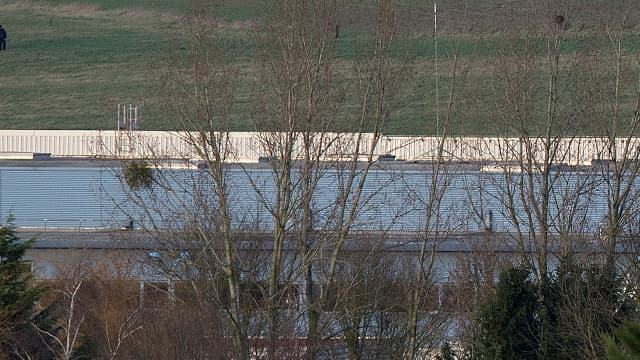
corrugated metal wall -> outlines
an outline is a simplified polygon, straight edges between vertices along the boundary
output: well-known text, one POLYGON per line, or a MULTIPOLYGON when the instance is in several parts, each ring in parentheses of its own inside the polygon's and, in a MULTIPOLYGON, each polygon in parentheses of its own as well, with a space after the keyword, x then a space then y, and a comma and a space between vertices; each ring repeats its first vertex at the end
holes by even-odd
POLYGON ((48 227, 101 227, 108 226, 119 219, 114 217, 112 196, 121 197, 122 193, 119 183, 108 170, 96 168, 6 168, 0 168, 0 215, 4 220, 11 214, 15 219, 15 224, 19 226, 48 227))
MULTIPOLYGON (((153 131, 120 132, 114 131, 96 131, 10 130, 0 130, 0 152, 33 152, 50 153, 54 156, 65 157, 89 157, 100 156, 193 158, 197 156, 184 140, 185 133, 153 131)), ((456 160, 467 161, 512 161, 522 149, 517 138, 475 137, 450 137, 443 144, 445 157, 456 160)), ((412 160, 429 160, 436 156, 440 139, 433 137, 422 137, 384 136, 375 149, 375 155, 392 154, 399 159, 412 160)), ((562 140, 559 148, 567 150, 567 155, 559 157, 564 162, 572 164, 589 164, 592 159, 607 159, 609 155, 605 141, 600 138, 568 138, 562 140)), ((268 152, 263 147, 264 139, 274 133, 233 132, 229 134, 230 148, 233 154, 230 162, 256 162, 260 156, 267 156, 268 152)), ((354 134, 325 134, 325 139, 340 137, 327 152, 327 157, 331 159, 353 153, 354 145, 354 134)), ((371 134, 365 134, 361 142, 366 150, 371 141, 371 134)), ((625 139, 617 140, 618 154, 623 154, 625 139)), ((636 149, 640 143, 640 139, 634 137, 632 149, 636 149)))
MULTIPOLYGON (((149 220, 133 202, 129 201, 115 169, 97 168, 0 167, 0 216, 4 218, 12 214, 18 227, 122 227, 130 218, 141 223, 149 220)), ((423 226, 431 179, 428 171, 393 171, 377 170, 370 173, 364 190, 355 228, 365 230, 419 231, 423 226)), ((512 230, 504 204, 504 175, 483 173, 476 171, 448 172, 447 187, 440 208, 440 226, 444 229, 460 231, 480 231, 483 226, 482 214, 491 210, 494 231, 508 231, 512 230)), ((205 178, 206 172, 185 169, 175 170, 165 169, 165 187, 158 186, 148 193, 143 191, 138 193, 155 221, 162 226, 172 226, 181 221, 208 221, 206 212, 215 212, 215 200, 212 195, 212 184, 205 178), (169 186, 175 189, 168 194, 162 189, 169 186), (212 197, 206 201, 199 201, 207 196, 212 197)), ((274 180, 269 168, 229 169, 229 198, 234 223, 239 227, 249 229, 259 227, 267 229, 272 227, 271 211, 274 205, 274 180)), ((585 228, 581 231, 595 231, 606 213, 605 190, 599 184, 577 198, 571 198, 576 183, 586 181, 578 176, 570 175, 555 182, 567 181, 556 187, 559 194, 552 194, 552 220, 559 222, 566 206, 573 207, 573 202, 562 204, 565 194, 573 201, 585 220, 585 228)), ((315 216, 318 228, 335 221, 334 205, 340 195, 341 174, 336 170, 326 172, 314 194, 315 216)), ((588 181, 597 184, 597 178, 588 181)))

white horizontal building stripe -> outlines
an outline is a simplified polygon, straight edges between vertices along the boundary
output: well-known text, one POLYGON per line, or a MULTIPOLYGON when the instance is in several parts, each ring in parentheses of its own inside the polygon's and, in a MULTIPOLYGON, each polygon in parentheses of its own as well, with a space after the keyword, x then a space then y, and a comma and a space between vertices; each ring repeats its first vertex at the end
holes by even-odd
MULTIPOLYGON (((0 153, 48 153, 56 157, 121 157, 144 158, 160 157, 177 158, 199 158, 186 139, 187 132, 141 131, 53 130, 0 130, 0 153)), ((445 159, 461 161, 516 161, 526 149, 525 145, 517 138, 483 137, 451 137, 445 139, 443 145, 445 159)), ((383 136, 374 149, 374 156, 393 155, 398 159, 410 161, 431 160, 436 158, 440 138, 415 136, 383 136)), ((609 149, 607 139, 596 137, 558 139, 559 154, 555 156, 556 162, 577 165, 590 164, 594 159, 601 160, 609 160, 613 147, 609 149)), ((256 162, 261 157, 269 157, 269 152, 265 146, 265 139, 278 133, 232 132, 228 134, 228 162, 256 162)), ((331 144, 324 153, 323 159, 330 160, 354 156, 356 134, 343 134, 331 133, 323 135, 323 142, 331 144)), ((615 150, 620 157, 624 152, 626 141, 632 142, 628 152, 634 156, 640 147, 640 138, 618 138, 616 142, 615 150)), ((370 148, 373 134, 363 134, 360 144, 360 154, 366 154, 370 148)), ((532 151, 540 159, 543 155, 540 149, 543 139, 533 139, 529 143, 534 144, 532 151)), ((301 147, 293 155, 301 157, 301 147)), ((318 133, 315 140, 320 143, 320 137, 318 133)))

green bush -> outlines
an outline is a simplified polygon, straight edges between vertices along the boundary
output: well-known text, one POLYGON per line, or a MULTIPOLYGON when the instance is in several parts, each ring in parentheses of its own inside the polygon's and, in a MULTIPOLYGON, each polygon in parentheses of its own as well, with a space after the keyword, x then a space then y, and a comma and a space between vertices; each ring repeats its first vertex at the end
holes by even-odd
POLYGON ((34 305, 44 290, 44 288, 33 284, 30 268, 24 262, 25 251, 31 246, 31 241, 20 241, 9 219, 9 225, 0 227, 0 358, 4 358, 3 355, 10 359, 16 358, 47 358, 51 355, 44 341, 33 325, 50 330, 44 324, 49 320, 46 311, 37 312, 34 305))
POLYGON ((473 358, 486 359, 536 359, 540 329, 538 289, 530 269, 515 267, 506 270, 501 273, 496 291, 480 308, 474 340, 473 358))
POLYGON ((616 331, 616 334, 620 341, 620 345, 617 344, 613 337, 607 337, 606 343, 607 343, 606 351, 608 360, 617 360, 640 359, 640 323, 628 323, 616 331))
POLYGON ((636 310, 635 302, 625 293, 624 280, 614 266, 605 266, 578 263, 571 259, 563 259, 554 273, 544 280, 535 279, 532 271, 526 268, 516 267, 505 270, 501 273, 495 292, 482 303, 471 329, 471 338, 465 346, 466 357, 474 359, 605 359, 605 339, 613 334, 615 330, 622 322, 631 319, 636 310))

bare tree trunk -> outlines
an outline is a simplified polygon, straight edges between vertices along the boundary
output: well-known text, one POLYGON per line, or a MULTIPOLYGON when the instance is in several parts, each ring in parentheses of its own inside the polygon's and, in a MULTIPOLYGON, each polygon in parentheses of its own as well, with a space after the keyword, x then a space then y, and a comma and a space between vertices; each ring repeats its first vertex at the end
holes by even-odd
POLYGON ((216 13, 217 6, 207 1, 193 1, 192 10, 186 18, 186 33, 182 41, 186 41, 190 52, 188 56, 188 68, 183 68, 180 62, 182 56, 173 56, 168 66, 166 86, 167 94, 167 107, 179 122, 191 151, 205 164, 206 172, 215 190, 215 204, 204 204, 204 198, 196 199, 206 210, 209 217, 205 223, 191 222, 194 228, 188 229, 202 245, 202 260, 198 265, 203 278, 210 276, 215 279, 217 271, 222 271, 228 297, 228 303, 221 298, 215 299, 201 299, 206 303, 212 301, 226 310, 233 337, 236 355, 240 359, 248 359, 250 350, 247 328, 247 316, 241 306, 243 301, 240 289, 238 269, 239 262, 229 206, 230 198, 228 193, 227 172, 225 163, 233 159, 233 150, 230 145, 228 132, 232 116, 239 73, 236 67, 227 61, 227 57, 233 55, 221 53, 215 46, 220 31, 218 27, 219 19, 216 13), (215 226, 219 235, 215 234, 210 227, 211 223, 215 226), (220 250, 217 245, 220 241, 222 245, 220 250))
MULTIPOLYGON (((637 204, 640 194, 634 187, 640 168, 640 154, 637 138, 640 121, 640 92, 636 84, 633 96, 634 102, 632 111, 626 125, 622 125, 623 116, 621 108, 621 92, 628 92, 630 79, 636 83, 640 76, 637 71, 629 70, 631 66, 624 58, 622 43, 624 36, 622 32, 613 31, 608 34, 614 54, 614 69, 613 99, 604 98, 603 108, 611 110, 605 116, 609 115, 610 119, 603 119, 605 137, 605 152, 610 160, 610 164, 602 169, 607 195, 607 207, 605 241, 606 265, 615 265, 618 239, 624 233, 624 229, 634 216, 633 209, 637 204)), ((604 58, 608 58, 605 54, 604 58)))
POLYGON ((258 107, 263 111, 256 119, 257 128, 278 131, 261 135, 260 141, 271 160, 271 171, 274 177, 275 197, 273 207, 269 206, 274 225, 268 289, 269 307, 268 312, 271 323, 271 343, 270 356, 275 356, 277 339, 277 310, 281 290, 278 284, 283 282, 283 247, 290 239, 287 234, 297 233, 298 252, 295 256, 300 263, 302 278, 304 282, 308 321, 307 343, 312 358, 316 348, 319 315, 316 311, 316 298, 313 288, 314 239, 312 235, 314 223, 313 202, 317 184, 323 173, 321 160, 335 139, 327 136, 325 132, 330 129, 335 106, 330 82, 332 81, 334 57, 333 50, 336 2, 313 1, 305 3, 290 1, 275 1, 270 4, 266 35, 258 41, 262 49, 262 63, 261 86, 267 90, 258 107))

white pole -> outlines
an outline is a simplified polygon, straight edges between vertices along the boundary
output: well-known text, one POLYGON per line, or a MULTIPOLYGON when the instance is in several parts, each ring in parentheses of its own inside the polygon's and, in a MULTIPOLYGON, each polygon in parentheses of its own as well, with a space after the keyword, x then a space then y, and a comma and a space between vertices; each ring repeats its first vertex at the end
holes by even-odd
POLYGON ((435 1, 434 2, 434 35, 435 57, 435 95, 436 117, 436 137, 440 136, 439 135, 439 99, 438 66, 438 48, 437 25, 437 5, 435 1))

